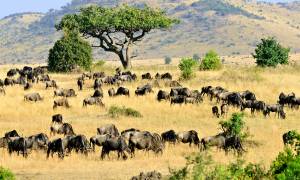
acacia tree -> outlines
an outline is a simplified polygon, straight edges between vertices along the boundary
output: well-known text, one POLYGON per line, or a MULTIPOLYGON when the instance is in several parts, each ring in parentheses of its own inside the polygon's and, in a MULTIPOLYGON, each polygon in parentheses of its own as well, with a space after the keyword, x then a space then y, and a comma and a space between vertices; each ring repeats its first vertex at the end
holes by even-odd
POLYGON ((93 46, 94 47, 99 47, 109 52, 117 54, 124 68, 129 68, 131 56, 130 51, 132 45, 141 40, 149 32, 154 29, 165 29, 170 28, 173 24, 178 23, 178 20, 167 17, 164 11, 147 7, 141 9, 124 5, 119 7, 110 8, 106 8, 94 5, 88 7, 82 8, 78 14, 70 14, 63 17, 60 23, 56 26, 57 30, 61 30, 65 28, 70 29, 77 29, 84 37, 89 38, 91 37, 99 40, 99 45, 93 46))

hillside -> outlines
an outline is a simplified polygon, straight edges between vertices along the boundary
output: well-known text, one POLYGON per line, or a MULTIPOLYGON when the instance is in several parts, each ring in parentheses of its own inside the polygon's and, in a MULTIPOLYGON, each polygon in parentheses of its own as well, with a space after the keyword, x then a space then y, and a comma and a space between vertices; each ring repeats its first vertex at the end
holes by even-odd
MULTIPOLYGON (((160 31, 152 32, 139 44, 134 53, 138 55, 137 59, 152 58, 160 58, 168 55, 174 57, 191 56, 195 53, 202 54, 210 49, 214 49, 223 55, 227 55, 248 54, 252 52, 255 46, 261 37, 270 36, 275 36, 286 46, 291 47, 293 51, 300 52, 300 18, 300 3, 284 3, 274 4, 245 0, 152 0, 148 5, 165 9, 170 16, 175 17, 181 20, 180 24, 168 31, 160 31)), ((31 13, 16 14, 7 17, 0 20, 0 63, 15 63, 38 62, 45 62, 49 49, 60 36, 60 33, 55 31, 54 25, 64 14, 77 12, 79 7, 94 4, 105 6, 114 6, 124 3, 137 6, 142 7, 146 4, 146 0, 139 1, 135 0, 119 0, 115 1, 105 0, 75 0, 58 10, 49 10, 47 14, 31 13)), ((116 57, 95 48, 94 54, 96 59, 101 58, 107 58, 111 59, 116 57)))

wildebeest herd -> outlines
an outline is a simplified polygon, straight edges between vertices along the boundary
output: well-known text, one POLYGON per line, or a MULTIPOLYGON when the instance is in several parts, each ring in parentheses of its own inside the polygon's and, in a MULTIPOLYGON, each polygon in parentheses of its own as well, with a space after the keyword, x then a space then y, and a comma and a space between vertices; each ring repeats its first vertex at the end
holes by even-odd
MULTIPOLYGON (((95 135, 88 139, 85 135, 80 134, 76 134, 71 124, 64 122, 62 114, 56 114, 52 116, 52 123, 50 129, 50 136, 61 133, 64 137, 51 140, 45 133, 41 133, 26 137, 21 137, 16 130, 7 132, 0 140, 0 147, 7 148, 10 154, 14 152, 20 153, 26 158, 31 150, 44 151, 47 157, 52 156, 57 153, 59 158, 63 158, 72 152, 81 153, 87 155, 91 152, 95 151, 96 146, 102 147, 100 158, 104 159, 112 151, 116 151, 119 158, 127 159, 129 154, 133 158, 136 150, 152 151, 156 154, 163 153, 166 142, 171 144, 184 143, 193 144, 201 150, 205 150, 210 146, 214 146, 227 152, 233 150, 239 154, 245 152, 240 138, 236 136, 231 136, 225 133, 220 133, 214 136, 199 138, 197 131, 193 130, 178 132, 173 130, 169 130, 160 134, 154 132, 144 131, 133 128, 126 129, 119 133, 118 128, 113 124, 104 125, 95 129, 95 135)), ((300 99, 293 93, 288 94, 280 93, 277 104, 270 105, 261 100, 257 100, 256 94, 248 90, 240 92, 233 91, 229 91, 222 87, 205 86, 198 90, 191 90, 187 87, 183 87, 176 81, 172 80, 172 75, 168 73, 161 74, 157 73, 153 78, 150 73, 144 73, 141 78, 144 80, 165 80, 171 89, 170 92, 163 90, 159 90, 156 96, 158 102, 165 101, 169 101, 170 105, 181 104, 194 104, 198 105, 204 101, 206 95, 210 101, 216 100, 216 103, 220 103, 220 109, 217 105, 212 107, 212 112, 215 117, 227 116, 230 107, 239 108, 242 112, 246 109, 250 109, 251 113, 260 112, 265 116, 270 116, 271 111, 276 113, 279 118, 285 119, 287 114, 283 111, 285 106, 289 108, 298 109, 300 104, 300 99)), ((0 79, 0 94, 6 95, 6 86, 23 85, 25 91, 32 88, 35 83, 44 83, 46 89, 53 88, 54 91, 53 96, 62 98, 53 100, 53 109, 60 107, 71 108, 68 98, 77 96, 75 89, 67 89, 59 88, 58 83, 47 74, 47 67, 40 66, 35 68, 26 66, 21 69, 12 69, 7 72, 7 77, 3 80, 0 79)), ((83 73, 77 80, 78 90, 81 91, 85 86, 85 81, 92 80, 94 92, 90 97, 86 97, 82 102, 83 107, 90 105, 105 107, 103 101, 104 93, 101 87, 106 84, 112 85, 116 85, 116 89, 110 88, 107 93, 109 97, 124 96, 130 97, 130 90, 122 86, 123 82, 130 82, 138 80, 136 74, 129 71, 123 73, 118 67, 114 76, 108 76, 104 72, 88 73, 83 73)), ((153 93, 153 84, 149 83, 137 87, 134 93, 137 97, 153 93)), ((24 101, 29 101, 36 102, 45 99, 37 92, 24 95, 24 101)))

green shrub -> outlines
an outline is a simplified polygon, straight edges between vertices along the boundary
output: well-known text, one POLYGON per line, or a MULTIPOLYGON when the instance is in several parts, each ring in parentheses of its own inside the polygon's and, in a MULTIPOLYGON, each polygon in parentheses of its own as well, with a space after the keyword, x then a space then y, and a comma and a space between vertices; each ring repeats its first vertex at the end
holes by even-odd
POLYGON ((194 60, 198 62, 200 61, 200 57, 199 54, 194 54, 193 57, 194 60))
POLYGON ((170 64, 172 61, 171 57, 167 56, 167 58, 166 56, 164 60, 165 64, 170 64))
POLYGON ((86 70, 90 70, 92 63, 92 49, 88 42, 85 41, 80 38, 79 35, 73 32, 65 32, 64 36, 54 44, 53 48, 49 49, 48 66, 49 71, 54 72, 69 72, 77 65, 86 70))
POLYGON ((231 136, 237 136, 242 138, 243 139, 249 136, 249 134, 245 132, 243 132, 245 125, 245 121, 244 123, 243 118, 244 114, 242 113, 233 113, 231 118, 229 120, 225 121, 220 121, 219 124, 220 124, 222 129, 226 135, 231 136))
POLYGON ((220 58, 216 52, 212 50, 208 52, 202 60, 200 65, 200 69, 203 70, 216 70, 221 68, 222 66, 222 64, 220 58))
POLYGON ((15 177, 13 173, 8 169, 6 169, 2 167, 0 167, 0 180, 15 180, 15 177))
POLYGON ((181 71, 181 78, 186 79, 191 79, 194 75, 194 68, 197 63, 191 58, 185 58, 181 59, 181 60, 179 64, 179 68, 181 71))
POLYGON ((124 116, 137 117, 142 117, 141 113, 136 110, 135 110, 131 108, 126 108, 125 106, 121 107, 115 106, 111 106, 109 109, 108 114, 113 118, 119 117, 120 115, 124 116))
POLYGON ((275 38, 268 38, 264 39, 261 39, 261 43, 258 44, 255 50, 255 54, 253 54, 253 56, 256 60, 256 64, 259 66, 264 67, 268 66, 275 67, 279 64, 288 64, 288 61, 290 49, 289 48, 285 48, 280 45, 275 38))

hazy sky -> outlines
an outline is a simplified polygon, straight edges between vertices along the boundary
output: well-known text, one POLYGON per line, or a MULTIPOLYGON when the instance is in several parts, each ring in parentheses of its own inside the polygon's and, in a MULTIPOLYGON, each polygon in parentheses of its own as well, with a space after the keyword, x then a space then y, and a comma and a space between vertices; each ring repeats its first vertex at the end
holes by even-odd
MULTIPOLYGON (((52 9, 57 9, 62 6, 71 1, 72 0, 1 0, 0 13, 0 18, 2 18, 6 16, 14 13, 27 12, 47 12, 49 9, 54 8, 52 9)), ((273 2, 284 2, 293 1, 291 0, 266 0, 264 1, 273 2)))

